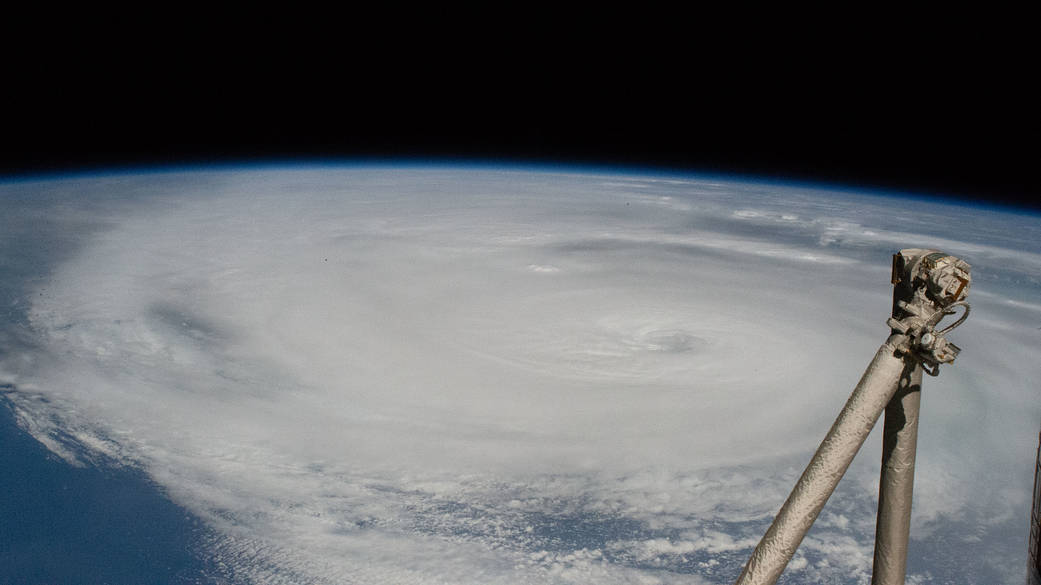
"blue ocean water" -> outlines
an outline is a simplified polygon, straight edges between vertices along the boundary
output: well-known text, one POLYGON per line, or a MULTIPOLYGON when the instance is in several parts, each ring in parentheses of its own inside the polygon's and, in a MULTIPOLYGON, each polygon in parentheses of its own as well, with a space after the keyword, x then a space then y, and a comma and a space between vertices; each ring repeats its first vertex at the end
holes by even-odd
POLYGON ((142 583, 201 584, 222 582, 213 563, 195 554, 207 531, 202 522, 169 500, 141 471, 125 468, 76 467, 62 461, 17 426, 8 403, 0 398, 0 520, 0 585, 87 584, 135 584, 142 583))

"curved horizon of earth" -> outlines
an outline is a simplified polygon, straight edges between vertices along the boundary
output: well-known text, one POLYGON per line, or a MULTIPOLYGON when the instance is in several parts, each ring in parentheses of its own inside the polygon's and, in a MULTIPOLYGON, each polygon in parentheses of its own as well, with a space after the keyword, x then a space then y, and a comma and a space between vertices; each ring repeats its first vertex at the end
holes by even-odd
MULTIPOLYGON (((1024 579, 1033 466, 1041 408, 1041 223, 1036 212, 760 179, 558 167, 325 164, 120 172, 0 181, 0 464, 0 582, 351 583, 649 583, 732 583, 882 340, 890 307, 890 254, 906 247, 938 248, 967 260, 973 267, 972 316, 952 335, 963 354, 924 385, 908 583, 1020 583, 1024 579)), ((881 438, 874 431, 779 582, 784 583, 867 583, 870 574, 881 438)))

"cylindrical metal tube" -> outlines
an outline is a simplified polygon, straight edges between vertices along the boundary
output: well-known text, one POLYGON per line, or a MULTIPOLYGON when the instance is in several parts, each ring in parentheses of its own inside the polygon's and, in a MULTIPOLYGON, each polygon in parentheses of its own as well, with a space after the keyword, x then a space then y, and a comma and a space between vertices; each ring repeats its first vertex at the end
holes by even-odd
POLYGON ((886 408, 883 429, 883 450, 872 579, 872 585, 904 585, 905 577, 913 490, 922 376, 922 366, 916 362, 908 363, 900 379, 897 391, 886 408))
POLYGON ((905 362, 896 349, 904 337, 894 334, 878 351, 768 530, 755 549, 735 585, 773 585, 778 579, 888 403, 895 393, 901 376, 905 369, 905 362))
POLYGON ((1027 585, 1041 585, 1041 435, 1039 435, 1039 442, 1035 470, 1034 486, 1028 554, 1028 570, 1027 585))

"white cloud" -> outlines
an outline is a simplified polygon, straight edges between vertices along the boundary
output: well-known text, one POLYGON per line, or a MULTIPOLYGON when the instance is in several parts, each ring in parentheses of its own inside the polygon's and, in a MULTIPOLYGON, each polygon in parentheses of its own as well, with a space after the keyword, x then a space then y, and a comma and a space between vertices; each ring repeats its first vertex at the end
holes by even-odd
MULTIPOLYGON (((122 204, 104 217, 111 225, 60 266, 34 297, 29 317, 40 344, 32 363, 3 359, 23 426, 56 452, 77 458, 52 437, 59 430, 90 450, 143 468, 176 499, 220 530, 214 553, 254 582, 457 583, 674 583, 699 573, 709 582, 728 582, 754 543, 884 336, 889 294, 885 253, 868 262, 833 241, 895 242, 909 234, 885 230, 886 218, 829 206, 829 222, 817 221, 819 196, 803 192, 790 209, 771 209, 760 194, 734 213, 741 186, 646 181, 638 186, 649 203, 625 212, 590 178, 578 175, 469 173, 329 169, 215 174, 207 192, 193 191, 192 176, 166 178, 171 195, 122 204), (778 226, 759 234, 715 224, 721 217, 778 226)), ((1021 344, 1001 366, 964 355, 928 387, 923 419, 918 528, 975 505, 987 484, 969 478, 1017 461, 1035 428, 1016 431, 1016 453, 1004 452, 997 429, 979 426, 961 409, 982 403, 980 381, 1001 385, 1008 403, 988 403, 989 416, 1019 425, 1039 415, 1029 377, 1009 379, 1009 371, 1034 375, 1038 346, 1021 344), (947 405, 934 406, 933 388, 947 405)), ((872 512, 859 482, 835 497, 793 568, 811 579, 863 574, 871 536, 859 529, 872 512)), ((1005 302, 1006 314, 973 315, 958 342, 998 361, 994 345, 1012 334, 1027 335, 1015 320, 1035 308, 1005 302)), ((982 271, 993 258, 1034 266, 1037 252, 975 246, 982 271)), ((1014 492, 982 501, 993 514, 1005 514, 1014 492)), ((859 480, 874 473, 873 463, 854 466, 859 480)), ((875 436, 861 460, 878 458, 875 436)))

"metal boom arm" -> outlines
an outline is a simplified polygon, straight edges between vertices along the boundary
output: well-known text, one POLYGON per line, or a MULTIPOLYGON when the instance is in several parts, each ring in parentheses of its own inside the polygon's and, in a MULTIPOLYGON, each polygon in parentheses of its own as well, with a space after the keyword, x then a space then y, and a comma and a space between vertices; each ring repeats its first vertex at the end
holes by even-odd
POLYGON ((904 360, 898 354, 897 346, 892 339, 881 346, 831 428, 764 536, 753 553, 736 583, 740 585, 773 584, 778 579, 893 395, 905 366, 904 360))
POLYGON ((913 482, 921 379, 923 370, 935 376, 941 363, 951 363, 961 350, 943 336, 963 321, 970 310, 965 300, 970 282, 968 263, 935 250, 904 249, 893 257, 894 304, 892 317, 886 322, 891 328, 890 338, 881 346, 763 538, 753 552, 734 585, 771 585, 775 584, 884 410, 886 414, 872 585, 904 585, 913 482), (943 317, 955 313, 958 306, 965 312, 955 323, 937 332, 935 328, 943 317))

